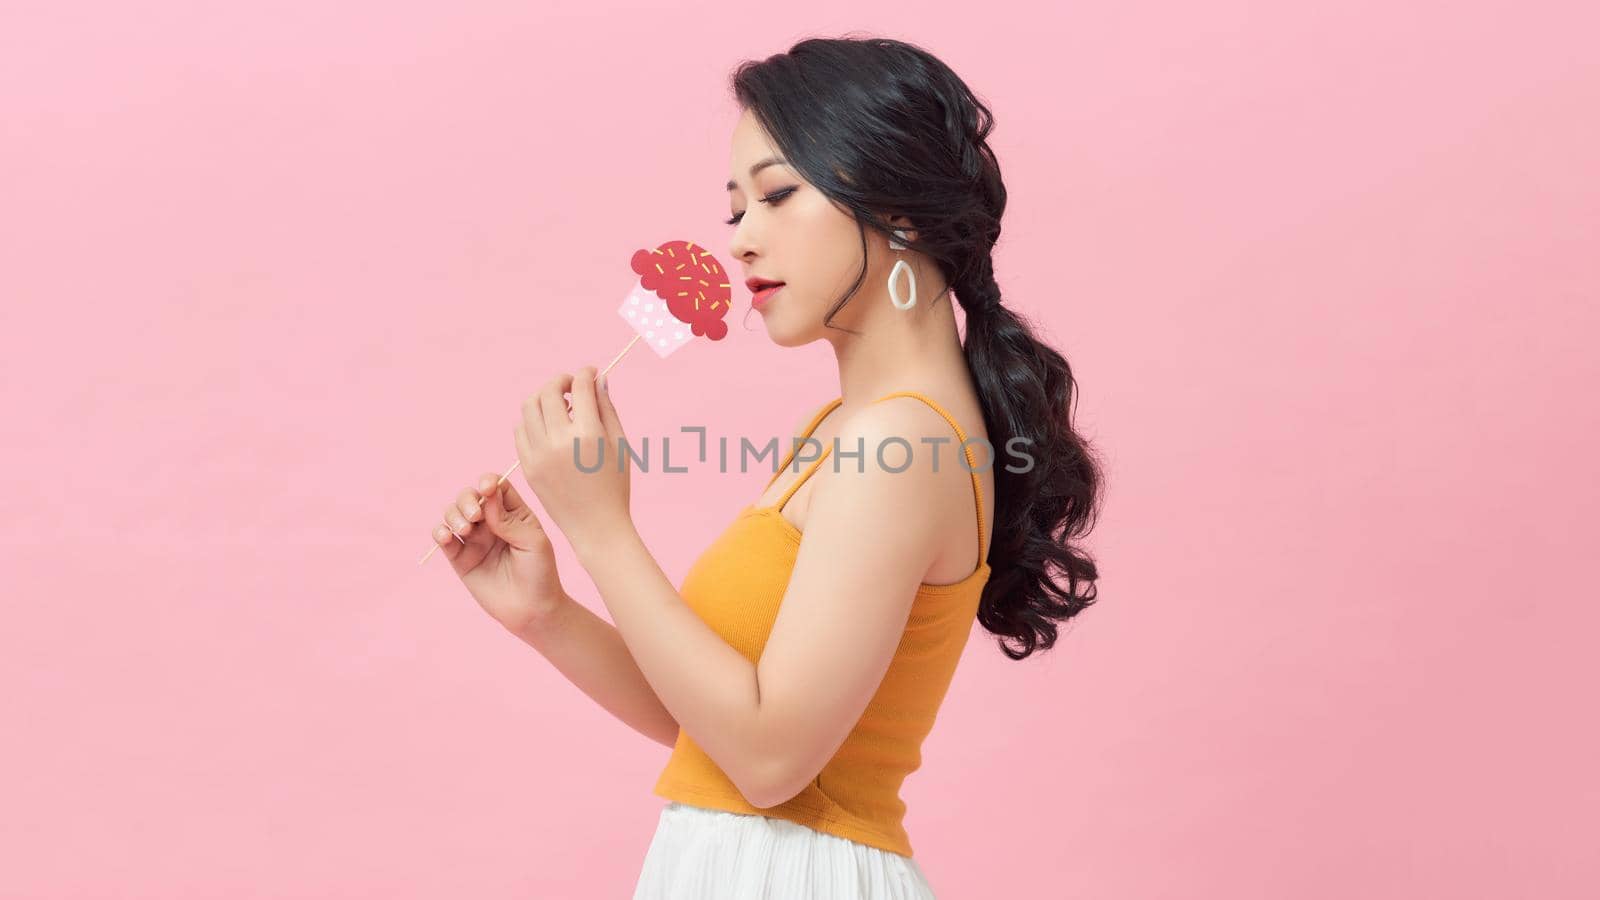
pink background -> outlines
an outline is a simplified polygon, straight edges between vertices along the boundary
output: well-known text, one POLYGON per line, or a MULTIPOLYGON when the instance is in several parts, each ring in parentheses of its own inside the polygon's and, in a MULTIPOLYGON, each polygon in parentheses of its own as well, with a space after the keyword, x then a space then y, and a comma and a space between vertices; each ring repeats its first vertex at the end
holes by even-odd
MULTIPOLYGON (((620 897, 630 891, 662 802, 649 792, 667 752, 612 718, 476 608, 441 558, 416 566, 443 505, 476 474, 509 466, 519 401, 555 372, 608 361, 630 336, 616 315, 633 249, 681 237, 727 252, 728 70, 805 37, 861 29, 924 43, 992 102, 1010 203, 996 265, 1007 302, 1038 319, 1081 379, 1080 426, 1109 459, 1107 512, 1090 545, 1102 567, 1101 599, 1046 657, 1015 665, 979 630, 906 797, 918 859, 943 897, 1267 898, 1593 896, 1597 880, 1594 552, 1600 132, 1596 16, 1581 3, 1122 3, 928 7, 701 5, 482 3, 453 9, 297 2, 266 5, 9 3, 0 14, 0 273, 5 409, 3 704, 0 895, 8 897, 620 897)), ((614 370, 614 395, 630 433, 662 435, 688 422, 722 434, 773 435, 837 388, 824 345, 786 353, 734 316, 730 336, 659 361, 639 347, 614 370)), ((639 528, 674 579, 765 478, 700 470, 635 479, 639 528)), ((564 555, 569 589, 604 612, 584 574, 564 555)))

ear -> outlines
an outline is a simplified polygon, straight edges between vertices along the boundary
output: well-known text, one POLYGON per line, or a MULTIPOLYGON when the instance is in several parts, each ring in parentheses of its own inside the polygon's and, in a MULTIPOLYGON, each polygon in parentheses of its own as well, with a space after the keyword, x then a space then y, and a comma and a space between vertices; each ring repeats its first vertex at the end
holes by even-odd
POLYGON ((887 220, 887 224, 898 232, 901 240, 897 241, 892 236, 890 240, 890 248, 894 250, 906 249, 906 244, 916 239, 917 233, 911 226, 909 218, 903 215, 894 215, 887 220))

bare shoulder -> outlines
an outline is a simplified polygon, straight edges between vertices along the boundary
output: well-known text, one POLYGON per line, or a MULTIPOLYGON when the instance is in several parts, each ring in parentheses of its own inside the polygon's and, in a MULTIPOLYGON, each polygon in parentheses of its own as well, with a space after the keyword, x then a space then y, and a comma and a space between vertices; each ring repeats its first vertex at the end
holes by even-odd
MULTIPOLYGON (((974 568, 978 539, 973 521, 975 509, 974 477, 986 496, 992 496, 993 486, 985 469, 986 451, 975 449, 974 469, 964 457, 960 437, 942 413, 916 396, 896 396, 868 404, 840 423, 836 453, 860 453, 849 462, 823 467, 825 480, 852 493, 863 492, 865 501, 882 511, 891 511, 896 521, 912 529, 925 522, 929 527, 922 538, 933 541, 940 549, 924 580, 929 583, 946 583, 960 580, 974 568)), ((987 438, 980 422, 967 427, 953 411, 967 438, 987 438)), ((978 510, 984 530, 992 528, 992 509, 978 510)))
MULTIPOLYGON (((922 438, 932 439, 949 438, 952 447, 959 442, 956 433, 944 416, 921 399, 913 396, 896 396, 877 400, 862 407, 846 417, 836 414, 829 419, 838 418, 837 429, 853 441, 858 437, 904 438, 916 448, 922 438)), ((806 409, 793 423, 790 433, 797 438, 813 421, 836 401, 828 400, 806 409)), ((969 437, 981 435, 971 426, 963 426, 969 437)))
POLYGON ((903 396, 883 399, 864 406, 839 423, 838 433, 839 451, 862 451, 859 465, 839 465, 839 471, 882 470, 906 476, 898 479, 915 481, 923 489, 934 484, 953 467, 959 453, 959 438, 946 419, 936 410, 916 397, 903 396))

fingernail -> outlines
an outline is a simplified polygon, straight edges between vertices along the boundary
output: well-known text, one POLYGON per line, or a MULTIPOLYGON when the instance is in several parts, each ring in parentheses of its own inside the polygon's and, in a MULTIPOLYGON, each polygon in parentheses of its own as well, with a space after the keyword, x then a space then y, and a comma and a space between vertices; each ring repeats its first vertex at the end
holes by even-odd
POLYGON ((602 376, 599 381, 599 384, 602 391, 608 391, 608 376, 602 376))

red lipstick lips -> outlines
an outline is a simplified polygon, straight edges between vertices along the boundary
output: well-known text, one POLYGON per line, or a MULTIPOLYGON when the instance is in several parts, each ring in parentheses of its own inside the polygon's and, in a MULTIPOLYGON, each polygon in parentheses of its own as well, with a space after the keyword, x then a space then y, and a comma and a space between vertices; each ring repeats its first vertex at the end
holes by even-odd
POLYGON ((756 277, 746 279, 746 285, 752 292, 752 306, 759 310, 784 286, 784 282, 756 277))

